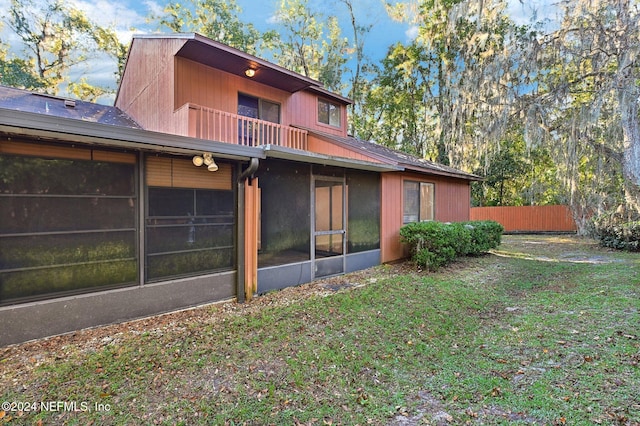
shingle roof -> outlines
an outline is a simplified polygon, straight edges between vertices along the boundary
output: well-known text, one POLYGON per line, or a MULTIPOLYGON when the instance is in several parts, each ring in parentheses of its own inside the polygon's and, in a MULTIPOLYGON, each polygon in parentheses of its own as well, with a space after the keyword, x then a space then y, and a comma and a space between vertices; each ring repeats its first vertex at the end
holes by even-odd
POLYGON ((0 108, 4 108, 18 111, 38 113, 63 118, 67 118, 131 128, 141 128, 133 119, 116 107, 77 100, 69 99, 0 85, 0 108))
POLYGON ((482 177, 448 166, 410 155, 401 151, 377 144, 373 142, 360 139, 351 136, 347 137, 342 137, 320 132, 306 128, 308 132, 352 150, 370 155, 370 156, 386 163, 401 166, 407 169, 419 172, 455 177, 470 180, 482 180, 482 177))

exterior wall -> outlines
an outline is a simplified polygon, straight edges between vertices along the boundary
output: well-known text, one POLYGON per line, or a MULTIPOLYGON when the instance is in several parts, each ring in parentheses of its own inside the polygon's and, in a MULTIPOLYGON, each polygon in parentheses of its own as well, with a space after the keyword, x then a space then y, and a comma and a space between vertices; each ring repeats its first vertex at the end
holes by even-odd
POLYGON ((184 58, 176 57, 175 90, 175 105, 176 109, 187 103, 192 103, 202 106, 227 112, 237 114, 238 92, 281 104, 281 124, 288 125, 292 122, 289 104, 289 100, 291 96, 288 92, 273 88, 253 81, 248 78, 231 74, 184 58))
MULTIPOLYGON (((317 104, 318 98, 323 98, 321 95, 308 92, 303 91, 292 94, 289 107, 295 114, 292 118, 291 125, 296 125, 318 130, 330 134, 344 137, 347 136, 347 117, 346 106, 342 105, 341 127, 339 128, 318 122, 318 108, 317 104)), ((336 101, 330 101, 336 103, 336 101)))
POLYGON ((470 185, 466 180, 411 173, 383 173, 382 178, 381 249, 381 262, 390 262, 404 258, 408 255, 405 245, 400 242, 399 231, 403 224, 403 181, 408 180, 435 183, 435 220, 445 222, 456 222, 470 220, 470 185))
POLYGON ((92 327, 120 322, 195 306, 235 298, 236 272, 228 272, 205 277, 198 277, 149 285, 93 293, 24 304, 0 307, 0 323, 4 325, 0 336, 0 346, 12 344, 92 327))
POLYGON ((570 210, 567 205, 550 205, 546 206, 515 206, 493 207, 477 207, 471 208, 471 220, 493 220, 498 222, 505 228, 505 232, 576 232, 577 227, 570 210))
POLYGON ((130 49, 125 72, 122 79, 116 100, 115 105, 130 116, 145 129, 161 132, 184 135, 187 122, 179 123, 174 119, 173 112, 176 107, 174 103, 174 55, 183 44, 185 40, 175 39, 152 40, 140 39, 134 39, 130 49))
POLYGON ((347 120, 346 106, 342 106, 341 128, 338 128, 317 122, 317 100, 321 95, 306 91, 302 91, 292 94, 251 80, 243 76, 234 75, 175 55, 185 41, 178 39, 134 39, 115 105, 131 116, 144 128, 148 130, 185 135, 189 135, 187 118, 186 114, 173 114, 184 105, 190 103, 209 108, 236 114, 238 93, 243 93, 281 104, 281 124, 301 126, 340 136, 346 136, 347 120))
POLYGON ((176 57, 175 87, 175 103, 174 108, 178 108, 187 103, 192 103, 214 109, 236 114, 238 93, 242 93, 281 104, 281 124, 288 126, 301 126, 340 136, 346 136, 347 120, 346 106, 342 106, 341 128, 338 128, 317 122, 317 100, 320 95, 306 91, 297 92, 292 94, 254 81, 244 76, 234 75, 184 58, 176 57))

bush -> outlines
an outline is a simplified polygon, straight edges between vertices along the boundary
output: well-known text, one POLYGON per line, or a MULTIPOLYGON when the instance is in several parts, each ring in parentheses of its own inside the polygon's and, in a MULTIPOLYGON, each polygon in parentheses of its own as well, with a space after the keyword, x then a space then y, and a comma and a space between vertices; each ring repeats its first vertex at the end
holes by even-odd
POLYGON ((621 212, 619 208, 617 212, 603 214, 593 219, 591 224, 595 238, 598 239, 601 245, 619 250, 640 251, 640 221, 638 215, 629 215, 621 212))
POLYGON ((418 265, 429 270, 435 270, 453 261, 456 257, 470 255, 478 255, 500 245, 503 228, 499 223, 492 221, 478 221, 455 223, 446 223, 431 221, 406 224, 400 230, 400 235, 403 242, 409 244, 412 258, 418 265))

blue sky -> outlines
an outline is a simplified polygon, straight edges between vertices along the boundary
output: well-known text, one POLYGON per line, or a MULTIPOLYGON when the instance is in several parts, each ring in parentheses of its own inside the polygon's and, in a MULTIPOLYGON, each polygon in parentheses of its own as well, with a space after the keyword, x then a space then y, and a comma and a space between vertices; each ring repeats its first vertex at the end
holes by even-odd
MULTIPOLYGON (((115 28, 122 42, 129 43, 133 34, 151 32, 158 29, 150 25, 145 19, 153 12, 159 14, 168 0, 68 0, 69 3, 86 12, 90 19, 103 26, 115 28)), ((398 42, 407 42, 416 33, 410 24, 393 22, 388 16, 384 7, 384 0, 353 0, 356 16, 360 24, 373 25, 365 40, 365 53, 370 60, 378 62, 384 57, 388 47, 398 42)), ((243 11, 241 20, 252 24, 260 30, 278 29, 271 19, 281 0, 235 0, 243 11)), ((517 22, 527 22, 533 15, 533 10, 538 9, 538 18, 551 15, 552 11, 551 0, 509 0, 510 4, 509 12, 517 22)), ((115 62, 107 60, 88 61, 79 73, 85 72, 92 83, 101 84, 111 81, 111 86, 115 85, 114 78, 115 62)), ((345 36, 350 36, 350 26, 345 6, 336 0, 310 0, 311 4, 327 15, 337 15, 339 19, 345 20, 342 26, 345 36)), ((3 42, 15 47, 20 45, 4 24, 0 31, 3 42)), ((0 10, 8 10, 11 0, 0 0, 0 10)))

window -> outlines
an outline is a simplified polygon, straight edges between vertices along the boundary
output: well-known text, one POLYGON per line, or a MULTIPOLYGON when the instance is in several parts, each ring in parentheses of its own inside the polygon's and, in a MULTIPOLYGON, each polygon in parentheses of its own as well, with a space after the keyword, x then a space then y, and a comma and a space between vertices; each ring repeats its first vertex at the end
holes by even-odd
POLYGON ((318 99, 318 121, 321 123, 330 125, 336 127, 341 127, 341 109, 340 105, 332 103, 328 101, 322 99, 318 99))
POLYGON ((238 115, 268 121, 274 123, 280 123, 280 104, 274 102, 239 93, 238 96, 238 115))
POLYGON ((434 220, 434 184, 424 182, 404 181, 404 208, 403 223, 434 220))
MULTIPOLYGON (((273 143, 277 144, 280 139, 280 130, 278 126, 257 122, 253 120, 242 119, 238 121, 239 144, 253 146, 273 143)), ((270 101, 243 94, 238 94, 238 115, 277 124, 280 124, 280 104, 270 101)))
POLYGON ((234 235, 235 221, 234 217, 235 197, 231 183, 231 165, 219 162, 220 169, 214 173, 192 166, 189 160, 163 157, 150 157, 147 161, 148 202, 146 220, 147 259, 146 268, 146 277, 149 282, 167 278, 199 275, 206 273, 233 269, 234 264, 234 235))
POLYGON ((0 304, 18 303, 22 301, 133 284, 137 284, 136 235, 136 214, 137 208, 135 155, 86 149, 37 145, 8 142, 3 147, 13 145, 15 153, 45 152, 48 158, 23 155, 0 154, 0 304))

